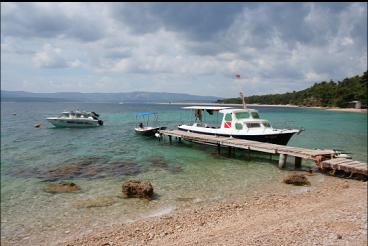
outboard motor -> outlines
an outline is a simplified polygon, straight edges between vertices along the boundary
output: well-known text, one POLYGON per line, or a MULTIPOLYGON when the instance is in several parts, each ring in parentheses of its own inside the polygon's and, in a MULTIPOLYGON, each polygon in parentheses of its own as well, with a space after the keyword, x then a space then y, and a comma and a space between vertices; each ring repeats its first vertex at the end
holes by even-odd
POLYGON ((102 120, 98 120, 98 123, 101 127, 103 125, 103 121, 102 120))

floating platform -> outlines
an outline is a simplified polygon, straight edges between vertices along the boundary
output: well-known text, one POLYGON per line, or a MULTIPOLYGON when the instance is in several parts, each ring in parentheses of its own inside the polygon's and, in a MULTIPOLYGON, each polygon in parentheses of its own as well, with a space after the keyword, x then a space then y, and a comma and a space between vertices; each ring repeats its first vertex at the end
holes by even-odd
POLYGON ((172 136, 181 141, 181 139, 202 144, 217 146, 219 152, 222 147, 228 147, 231 154, 231 148, 252 151, 257 151, 265 153, 276 154, 280 154, 279 163, 279 167, 282 168, 286 165, 287 156, 293 156, 295 159, 295 168, 301 168, 302 159, 314 161, 318 168, 323 169, 341 170, 350 173, 351 177, 354 173, 358 173, 367 176, 367 164, 349 159, 343 158, 337 158, 336 150, 330 149, 312 149, 280 145, 262 142, 240 139, 229 137, 210 135, 195 133, 189 131, 175 130, 160 130, 159 132, 161 136, 167 136, 171 144, 172 140, 172 136))

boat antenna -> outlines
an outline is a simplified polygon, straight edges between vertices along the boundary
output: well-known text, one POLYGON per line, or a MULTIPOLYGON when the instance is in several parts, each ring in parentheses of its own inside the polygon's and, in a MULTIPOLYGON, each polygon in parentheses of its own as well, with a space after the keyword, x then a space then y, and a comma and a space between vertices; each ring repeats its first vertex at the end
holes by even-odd
POLYGON ((240 92, 240 96, 242 100, 243 108, 246 109, 247 109, 245 102, 244 96, 242 92, 240 92))

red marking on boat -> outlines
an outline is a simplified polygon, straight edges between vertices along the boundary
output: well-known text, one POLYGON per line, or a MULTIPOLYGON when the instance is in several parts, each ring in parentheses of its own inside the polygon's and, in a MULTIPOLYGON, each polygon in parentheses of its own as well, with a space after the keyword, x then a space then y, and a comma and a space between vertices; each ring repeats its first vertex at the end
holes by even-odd
POLYGON ((230 121, 224 123, 224 128, 231 128, 232 122, 230 121))

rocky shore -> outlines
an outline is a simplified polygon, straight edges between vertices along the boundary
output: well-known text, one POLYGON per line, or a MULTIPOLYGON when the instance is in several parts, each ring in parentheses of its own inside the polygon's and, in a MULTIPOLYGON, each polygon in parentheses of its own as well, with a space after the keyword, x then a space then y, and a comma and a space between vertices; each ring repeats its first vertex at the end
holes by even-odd
POLYGON ((301 187, 278 192, 266 192, 252 195, 246 198, 236 199, 206 203, 199 203, 183 206, 169 214, 136 221, 132 223, 120 224, 82 237, 76 236, 74 240, 59 242, 59 245, 209 245, 367 245, 367 182, 324 176, 322 182, 312 182, 311 186, 301 187))

